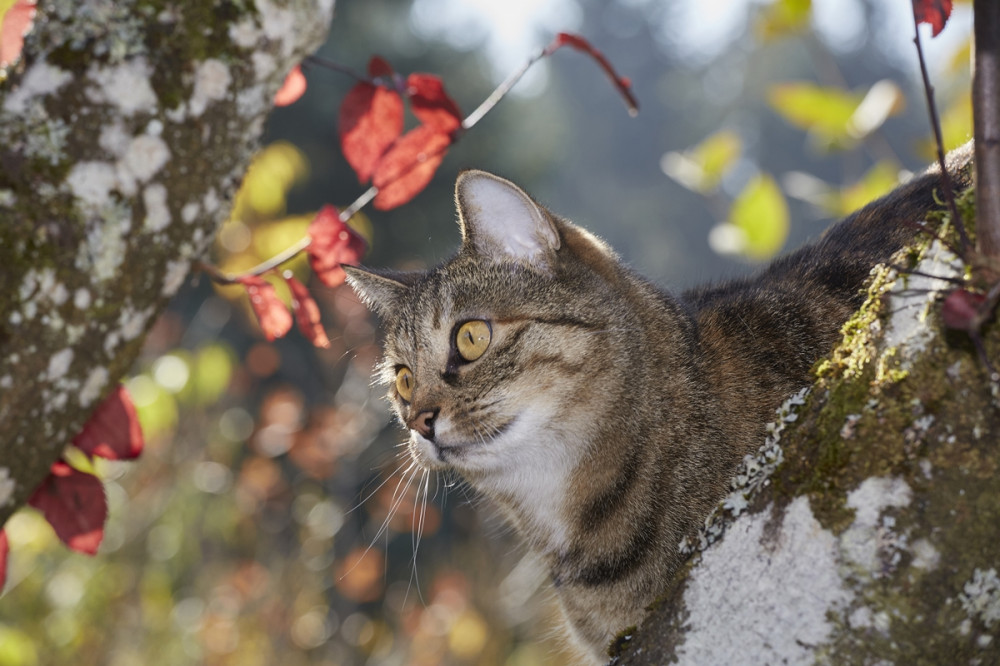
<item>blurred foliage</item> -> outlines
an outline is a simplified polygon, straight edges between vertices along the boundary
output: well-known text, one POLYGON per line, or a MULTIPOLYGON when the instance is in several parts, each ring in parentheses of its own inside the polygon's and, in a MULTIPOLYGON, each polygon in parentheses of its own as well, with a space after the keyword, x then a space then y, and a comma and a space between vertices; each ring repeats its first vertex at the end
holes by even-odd
MULTIPOLYGON (((37 511, 22 510, 6 525, 11 543, 9 580, 0 604, 0 666, 167 664, 474 664, 514 666, 572 663, 553 634, 557 618, 540 563, 523 554, 460 482, 446 477, 411 476, 401 438, 370 376, 379 354, 375 323, 349 289, 311 285, 332 343, 329 349, 316 350, 298 333, 266 345, 251 322, 243 288, 216 288, 203 278, 182 291, 151 333, 128 385, 149 443, 138 463, 97 462, 96 470, 106 481, 111 517, 97 558, 67 552, 37 511)), ((885 52, 877 2, 862 2, 859 38, 845 47, 817 34, 809 0, 747 4, 745 24, 701 60, 686 56, 667 38, 680 3, 580 0, 559 29, 579 29, 632 81, 644 111, 633 121, 588 61, 558 57, 541 66, 543 95, 510 96, 450 151, 437 178, 410 204, 390 213, 358 214, 350 222, 373 247, 365 263, 408 270, 435 263, 457 246, 451 187, 458 169, 475 166, 507 175, 555 209, 608 239, 627 259, 652 277, 676 286, 742 270, 820 232, 823 225, 789 220, 841 215, 892 187, 901 168, 918 168, 929 134, 922 92, 885 52)), ((354 81, 313 69, 302 101, 273 114, 268 143, 245 178, 230 217, 218 235, 213 260, 230 273, 252 267, 299 240, 316 210, 326 202, 342 206, 364 191, 335 147, 335 108, 354 81)), ((480 39, 462 25, 463 47, 418 33, 406 0, 342 0, 322 56, 359 69, 373 53, 384 56, 401 72, 439 73, 462 108, 472 109, 493 87, 480 39)), ((947 143, 958 146, 971 133, 967 66, 960 55, 950 61, 938 93, 947 143)), ((308 263, 298 258, 287 267, 308 282, 308 263)))
POLYGON ((777 0, 765 5, 760 9, 755 22, 756 33, 761 40, 765 41, 800 33, 808 28, 812 15, 812 0, 777 0))
POLYGON ((723 177, 741 156, 742 148, 742 140, 738 134, 730 130, 722 130, 707 137, 699 143, 683 152, 671 151, 666 153, 661 160, 661 168, 665 174, 689 189, 705 194, 713 192, 719 185, 723 177))
POLYGON ((773 177, 767 174, 760 174, 750 179, 742 191, 734 200, 730 209, 728 221, 713 229, 709 239, 718 252, 741 254, 751 259, 763 260, 774 256, 784 244, 788 234, 789 224, 788 206, 782 193, 773 177))

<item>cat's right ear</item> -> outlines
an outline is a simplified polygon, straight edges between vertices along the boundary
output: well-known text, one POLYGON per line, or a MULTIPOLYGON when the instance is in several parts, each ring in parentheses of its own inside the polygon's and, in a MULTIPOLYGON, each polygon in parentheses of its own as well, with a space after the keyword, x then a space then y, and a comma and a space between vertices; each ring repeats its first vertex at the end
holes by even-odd
POLYGON ((359 266, 343 265, 347 277, 346 281, 372 311, 381 316, 388 315, 393 312, 405 297, 408 285, 396 276, 373 271, 359 266))
POLYGON ((550 267, 561 241, 550 214, 520 188, 511 182, 483 171, 469 170, 461 173, 456 181, 456 198, 464 247, 496 260, 515 260, 545 269, 550 267))

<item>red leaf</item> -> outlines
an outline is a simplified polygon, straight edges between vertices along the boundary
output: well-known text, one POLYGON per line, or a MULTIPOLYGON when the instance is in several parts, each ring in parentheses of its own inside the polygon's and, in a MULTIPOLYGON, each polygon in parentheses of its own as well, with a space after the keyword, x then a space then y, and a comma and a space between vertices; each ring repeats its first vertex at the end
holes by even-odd
POLYGON ((366 249, 366 244, 363 238, 341 220, 335 207, 326 204, 317 214, 308 230, 311 240, 308 251, 311 266, 316 275, 326 286, 335 287, 343 283, 346 276, 340 264, 358 264, 366 249))
POLYGON ((292 317, 284 303, 278 298, 273 285, 258 276, 247 276, 237 280, 246 287, 251 304, 263 332, 268 341, 283 337, 292 326, 292 317))
POLYGON ((937 36, 943 29, 952 11, 952 0, 912 0, 914 16, 918 22, 927 23, 932 26, 932 36, 937 36))
POLYGON ((562 32, 557 34, 554 40, 544 51, 544 55, 549 55, 562 46, 569 46, 590 55, 604 71, 611 80, 625 100, 630 115, 635 116, 638 112, 638 103, 631 91, 631 79, 618 75, 610 63, 602 53, 591 45, 586 39, 578 35, 562 32))
POLYGON ((428 74, 415 73, 408 76, 406 91, 411 103, 413 113, 420 120, 422 124, 444 133, 450 133, 462 125, 462 115, 458 105, 447 95, 442 81, 439 77, 428 74))
POLYGON ((0 591, 1 593, 5 585, 7 570, 7 562, 9 550, 9 543, 6 533, 0 528, 0 591))
POLYGON ((72 444, 88 455, 114 460, 135 459, 142 452, 144 444, 143 436, 134 406, 125 388, 119 385, 94 412, 81 431, 73 440, 72 444))
POLYGON ((305 286, 293 276, 290 272, 286 272, 283 277, 288 285, 292 295, 292 305, 300 331, 317 347, 326 348, 330 347, 330 342, 321 324, 319 307, 305 286))
POLYGON ((0 26, 0 67, 4 67, 18 58, 23 47, 24 36, 31 29, 35 12, 35 0, 18 0, 3 14, 0 26))
POLYGON ((348 93, 341 104, 338 123, 341 148, 347 161, 355 171, 361 183, 368 182, 380 159, 402 132, 404 117, 403 102, 398 92, 364 82, 355 85, 348 93))
POLYGON ((955 289, 945 299, 942 305, 942 318, 946 326, 953 329, 969 332, 977 331, 981 322, 979 309, 986 299, 984 295, 970 292, 963 289, 955 289))
POLYGON ((274 98, 274 105, 279 107, 290 105, 299 99, 304 93, 307 87, 307 82, 300 65, 296 65, 288 74, 282 86, 277 92, 274 98))
POLYGON ((368 66, 368 70, 369 76, 373 78, 382 77, 392 77, 394 70, 388 62, 379 56, 376 55, 371 57, 368 66))
POLYGON ((380 189, 374 200, 375 209, 387 210, 408 202, 429 183, 441 162, 451 142, 450 134, 441 132, 432 127, 421 125, 400 138, 378 164, 373 175, 373 184, 380 189))
POLYGON ((32 506, 42 511, 60 539, 73 550, 94 555, 103 537, 103 528, 107 515, 107 504, 102 483, 97 477, 76 470, 60 459, 51 466, 50 473, 34 492, 28 502, 32 506))

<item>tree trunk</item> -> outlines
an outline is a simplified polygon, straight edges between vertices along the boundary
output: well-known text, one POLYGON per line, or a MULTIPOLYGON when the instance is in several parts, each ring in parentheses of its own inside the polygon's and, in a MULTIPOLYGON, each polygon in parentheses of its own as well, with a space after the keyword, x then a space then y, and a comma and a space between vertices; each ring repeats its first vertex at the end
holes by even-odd
POLYGON ((218 0, 214 2, 163 3, 150 0, 48 0, 39 4, 33 32, 27 38, 21 63, 0 86, 0 524, 28 498, 95 407, 130 367, 152 322, 210 244, 255 149, 274 95, 290 68, 323 41, 333 10, 333 0, 218 0))
MULTIPOLYGON (((790 400, 779 412, 772 434, 756 459, 749 460, 734 481, 732 493, 708 521, 688 567, 680 573, 639 630, 625 630, 613 648, 615 664, 875 664, 1000 664, 1000 400, 966 335, 944 330, 928 289, 948 289, 948 283, 913 275, 897 278, 884 269, 875 278, 867 305, 845 326, 844 342, 818 369, 819 378, 803 400, 790 400)), ((917 270, 934 275, 957 275, 961 267, 937 241, 926 252, 917 270)), ((1000 331, 993 325, 985 338, 991 359, 1000 352, 1000 331)))

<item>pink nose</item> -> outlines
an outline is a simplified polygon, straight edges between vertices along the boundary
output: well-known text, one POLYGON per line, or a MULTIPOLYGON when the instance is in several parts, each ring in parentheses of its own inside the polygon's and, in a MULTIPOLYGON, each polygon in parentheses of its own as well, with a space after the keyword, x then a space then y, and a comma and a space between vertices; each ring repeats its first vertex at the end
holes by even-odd
POLYGON ((416 431, 422 436, 433 441, 434 435, 434 422, 440 408, 435 408, 431 410, 425 410, 420 412, 407 423, 408 427, 416 431))

